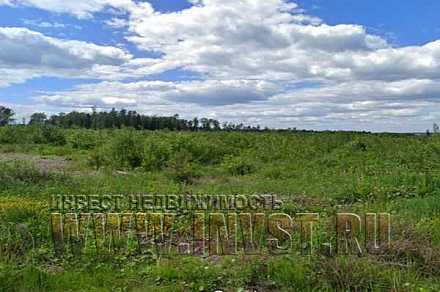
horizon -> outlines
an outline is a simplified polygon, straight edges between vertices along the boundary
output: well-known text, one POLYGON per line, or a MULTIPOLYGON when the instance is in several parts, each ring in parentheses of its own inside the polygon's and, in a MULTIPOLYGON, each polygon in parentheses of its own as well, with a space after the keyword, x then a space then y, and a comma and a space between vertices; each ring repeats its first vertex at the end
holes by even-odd
POLYGON ((49 115, 76 110, 87 111, 94 105, 99 109, 126 108, 146 115, 169 116, 176 114, 183 118, 204 117, 235 123, 279 129, 293 128, 317 131, 352 131, 380 133, 424 133, 440 120, 440 20, 434 15, 440 8, 440 3, 433 1, 402 3, 398 1, 355 3, 343 0, 331 1, 294 1, 280 0, 258 1, 181 0, 177 1, 83 0, 73 2, 56 0, 0 0, 0 105, 14 109, 18 122, 36 112, 44 112, 49 115))
MULTIPOLYGON (((400 134, 404 135, 407 134, 412 135, 421 134, 423 135, 428 134, 438 134, 437 130, 433 128, 437 126, 437 123, 433 123, 432 129, 429 128, 424 131, 414 132, 371 131, 347 129, 323 129, 319 130, 293 127, 281 128, 262 126, 258 124, 252 124, 235 123, 228 121, 217 120, 213 119, 219 123, 220 129, 211 128, 209 131, 216 131, 220 130, 233 131, 279 131, 306 132, 314 132, 318 133, 323 132, 348 132, 374 134, 400 134), (240 129, 224 129, 225 125, 234 126, 240 125, 244 127, 240 129)), ((36 124, 45 125, 51 125, 51 118, 61 115, 67 115, 74 112, 81 113, 90 114, 98 108, 92 108, 91 111, 80 111, 74 110, 70 112, 61 112, 50 115, 50 116, 43 112, 36 112, 33 114, 45 114, 47 118, 43 121, 36 121, 36 124)), ((203 117, 184 118, 177 114, 167 116, 145 115, 134 110, 133 110, 135 114, 148 117, 165 118, 174 118, 188 122, 192 121, 196 119, 200 121, 209 118, 203 117)), ((32 125, 32 115, 27 119, 23 116, 21 120, 14 118, 15 112, 14 114, 10 119, 9 125, 19 126, 20 125, 32 125)), ((123 108, 119 109, 113 108, 110 110, 101 110, 96 113, 109 113, 114 110, 118 113, 122 111, 131 111, 128 109, 123 108)), ((122 125, 118 128, 134 128, 134 126, 128 126, 122 125)), ((173 131, 194 131, 187 129, 179 129, 181 130, 174 129, 173 131)), ((90 127, 89 129, 99 130, 104 128, 96 128, 90 127)), ((151 131, 163 130, 165 129, 155 129, 151 131)), ((205 131, 205 129, 200 128, 201 131, 205 131)), ((70 128, 76 128, 73 126, 69 127, 70 128)), ((147 129, 138 129, 141 130, 149 130, 147 129)))

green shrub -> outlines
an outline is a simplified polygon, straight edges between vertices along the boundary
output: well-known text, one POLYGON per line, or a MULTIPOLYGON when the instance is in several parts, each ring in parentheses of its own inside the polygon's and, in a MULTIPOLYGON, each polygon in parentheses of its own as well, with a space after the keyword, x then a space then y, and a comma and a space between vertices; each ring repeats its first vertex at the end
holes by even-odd
POLYGON ((200 172, 199 171, 200 167, 197 163, 193 162, 192 155, 188 151, 182 150, 181 151, 173 153, 170 159, 167 164, 168 171, 174 179, 180 182, 191 183, 196 178, 200 176, 200 172))
POLYGON ((317 283, 313 283, 312 279, 311 279, 309 263, 301 258, 285 257, 269 261, 267 274, 274 283, 275 286, 279 288, 288 287, 295 291, 307 291, 317 283))
POLYGON ((88 157, 88 164, 98 170, 103 167, 106 166, 110 165, 110 159, 109 155, 110 151, 104 146, 99 146, 90 151, 90 153, 88 157))
POLYGON ((41 182, 49 179, 50 175, 42 172, 38 170, 35 166, 31 164, 26 162, 16 161, 10 162, 0 162, 0 185, 4 187, 14 184, 18 182, 29 184, 33 184, 41 182))
POLYGON ((171 155, 171 149, 167 141, 163 141, 158 135, 152 135, 146 140, 144 150, 143 160, 142 165, 146 171, 156 171, 160 170, 166 166, 168 162, 171 155))
POLYGON ((154 133, 146 138, 145 142, 143 166, 147 171, 159 170, 176 163, 175 162, 176 157, 184 155, 187 162, 203 165, 211 165, 222 161, 225 154, 230 153, 230 151, 225 142, 220 140, 218 136, 210 135, 205 133, 201 133, 198 135, 183 133, 160 134, 154 133))
POLYGON ((44 136, 43 131, 43 127, 40 125, 32 125, 27 127, 27 135, 29 139, 29 142, 35 144, 47 144, 46 138, 44 136))
POLYGON ((20 126, 3 126, 5 127, 0 127, 0 143, 5 144, 24 143, 28 143, 27 132, 26 134, 27 130, 26 127, 20 126))
POLYGON ((17 125, 1 127, 0 130, 0 143, 7 144, 30 144, 48 144, 56 146, 61 146, 66 144, 66 138, 63 130, 57 127, 52 126, 48 125, 39 125, 35 124, 30 126, 17 125))
POLYGON ((185 134, 183 135, 179 135, 171 142, 171 146, 173 151, 179 151, 184 150, 191 153, 193 160, 199 163, 204 165, 213 164, 221 162, 223 158, 226 154, 230 154, 234 153, 228 145, 226 140, 221 139, 221 136, 217 135, 202 134, 198 135, 189 135, 185 134))
POLYGON ((13 161, 1 162, 0 160, 0 192, 5 191, 16 191, 23 195, 27 193, 27 190, 31 190, 32 194, 38 195, 41 186, 45 186, 48 184, 58 183, 62 184, 66 183, 68 177, 61 173, 51 172, 47 172, 39 169, 32 164, 26 161, 13 161), (38 194, 35 194, 36 190, 38 194))
POLYGON ((95 148, 98 144, 98 138, 95 132, 91 130, 77 130, 70 135, 68 139, 69 143, 71 144, 72 148, 76 149, 85 150, 89 150, 95 148))
POLYGON ((65 135, 61 129, 53 126, 45 125, 40 125, 34 124, 36 125, 28 126, 27 129, 29 139, 32 143, 39 144, 48 144, 56 146, 61 146, 67 143, 65 135))
POLYGON ((233 175, 244 175, 249 174, 255 171, 255 166, 253 162, 248 157, 244 156, 240 156, 226 155, 222 163, 222 167, 229 173, 233 175))
POLYGON ((117 133, 115 137, 111 141, 110 145, 111 157, 114 162, 116 167, 127 168, 127 167, 133 169, 141 166, 144 157, 143 148, 143 141, 140 135, 132 129, 124 129, 117 133))
POLYGON ((43 136, 45 141, 45 144, 49 144, 57 146, 61 146, 66 144, 67 143, 66 138, 62 130, 56 127, 50 126, 43 126, 42 129, 43 136))

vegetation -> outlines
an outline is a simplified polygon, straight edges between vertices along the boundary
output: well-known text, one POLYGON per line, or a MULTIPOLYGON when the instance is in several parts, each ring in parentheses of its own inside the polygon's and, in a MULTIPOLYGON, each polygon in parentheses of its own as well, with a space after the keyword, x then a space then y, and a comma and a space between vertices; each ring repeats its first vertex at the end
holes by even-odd
POLYGON ((12 116, 13 118, 14 113, 11 109, 3 106, 0 106, 0 126, 3 126, 8 124, 13 121, 12 116))
POLYGON ((111 126, 105 129, 73 129, 42 120, 35 115, 37 121, 27 125, 0 126, 0 291, 213 291, 217 289, 225 291, 379 291, 440 291, 440 259, 440 137, 436 135, 426 136, 337 132, 331 133, 256 131, 250 132, 226 131, 153 131, 111 126), (100 194, 142 192, 172 194, 195 193, 220 194, 274 193, 283 199, 283 212, 318 212, 326 223, 336 211, 371 212, 390 212, 392 216, 392 247, 386 254, 355 256, 325 256, 321 254, 302 256, 295 254, 269 257, 265 256, 183 257, 162 257, 154 253, 105 255, 91 253, 59 255, 55 253, 48 228, 48 206, 51 194, 100 194))
POLYGON ((67 114, 61 113, 57 115, 53 115, 48 119, 44 113, 34 113, 31 117, 29 124, 45 124, 67 128, 105 129, 115 128, 130 127, 135 129, 154 130, 166 129, 170 130, 203 131, 213 131, 226 130, 230 131, 237 130, 251 130, 253 131, 260 130, 260 126, 254 127, 242 125, 244 124, 223 123, 222 126, 218 120, 206 118, 195 118, 191 120, 183 119, 176 115, 170 117, 156 116, 148 116, 140 114, 135 111, 128 111, 124 109, 117 111, 114 109, 108 112, 104 111, 98 112, 93 107, 92 113, 76 112, 71 112, 67 114))

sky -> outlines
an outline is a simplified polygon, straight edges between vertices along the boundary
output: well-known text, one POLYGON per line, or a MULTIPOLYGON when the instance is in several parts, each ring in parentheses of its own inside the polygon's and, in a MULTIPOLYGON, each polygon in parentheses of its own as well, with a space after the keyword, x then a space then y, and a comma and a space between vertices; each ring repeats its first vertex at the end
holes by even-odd
POLYGON ((226 121, 277 128, 293 128, 321 130, 352 130, 382 132, 425 132, 435 122, 440 123, 440 18, 436 15, 440 9, 440 2, 435 0, 406 1, 296 0, 157 0, 146 1, 124 0, 0 0, 0 104, 15 109, 17 121, 28 117, 34 112, 56 113, 73 111, 90 111, 93 106, 103 110, 125 108, 152 115, 179 115, 184 118, 205 117, 226 121))

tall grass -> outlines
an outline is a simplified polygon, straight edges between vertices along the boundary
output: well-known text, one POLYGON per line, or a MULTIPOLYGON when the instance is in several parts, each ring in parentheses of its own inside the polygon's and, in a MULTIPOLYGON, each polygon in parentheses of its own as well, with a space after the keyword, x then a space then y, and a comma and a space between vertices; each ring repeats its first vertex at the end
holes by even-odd
POLYGON ((439 291, 440 287, 434 280, 440 270, 437 265, 429 262, 431 250, 432 260, 439 244, 440 190, 440 136, 420 137, 400 135, 378 135, 359 133, 275 133, 204 132, 136 131, 131 129, 105 130, 91 130, 11 126, 0 128, 0 248, 0 291, 82 291, 86 290, 155 291, 243 291, 257 289, 265 291, 415 291, 439 291), (395 240, 393 252, 389 257, 371 256, 365 258, 312 256, 303 258, 294 255, 266 258, 244 256, 217 258, 156 258, 150 254, 105 256, 88 254, 60 257, 53 252, 47 224, 47 206, 51 193, 78 194, 127 193, 144 192, 170 194, 193 193, 226 194, 276 193, 286 202, 283 210, 287 212, 318 212, 331 221, 327 216, 339 210, 391 211, 394 220, 406 230, 413 230, 416 235, 404 242, 395 240), (39 155, 66 155, 81 167, 74 172, 54 173, 23 161, 2 161, 2 155, 6 156, 15 152, 23 152, 39 155))

